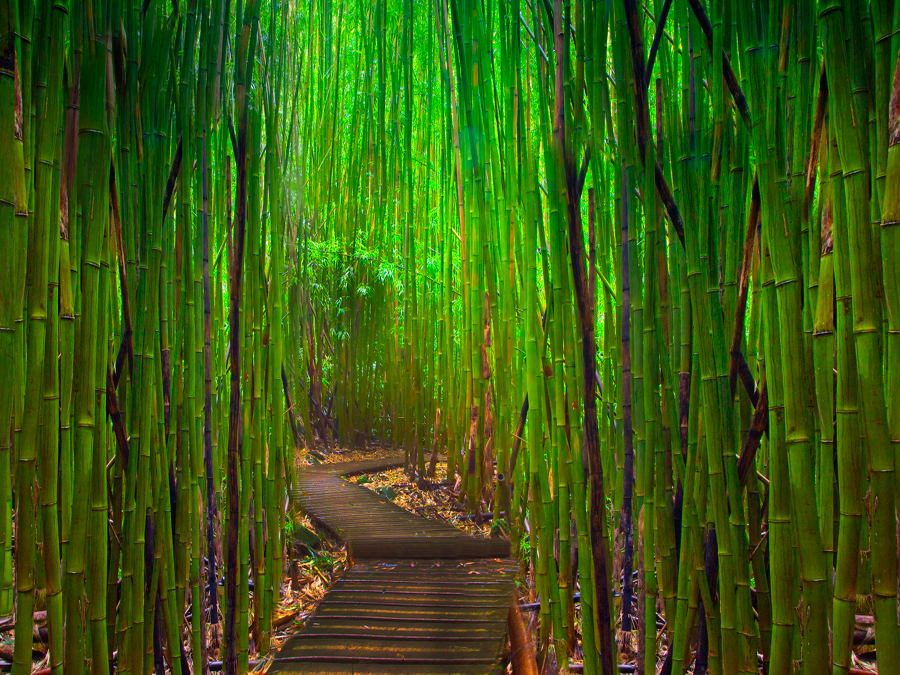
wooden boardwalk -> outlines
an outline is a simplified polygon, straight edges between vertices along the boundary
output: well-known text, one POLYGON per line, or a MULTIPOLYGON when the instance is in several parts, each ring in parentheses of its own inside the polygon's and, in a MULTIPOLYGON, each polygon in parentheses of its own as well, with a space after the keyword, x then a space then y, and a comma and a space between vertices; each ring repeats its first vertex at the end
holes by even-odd
POLYGON ((347 543, 355 564, 329 590, 301 632, 288 640, 276 657, 269 673, 342 674, 490 674, 496 672, 506 640, 507 617, 515 586, 516 562, 510 558, 507 540, 474 537, 448 525, 416 516, 365 488, 342 480, 340 476, 374 472, 403 465, 402 457, 301 468, 294 500, 308 515, 347 543))

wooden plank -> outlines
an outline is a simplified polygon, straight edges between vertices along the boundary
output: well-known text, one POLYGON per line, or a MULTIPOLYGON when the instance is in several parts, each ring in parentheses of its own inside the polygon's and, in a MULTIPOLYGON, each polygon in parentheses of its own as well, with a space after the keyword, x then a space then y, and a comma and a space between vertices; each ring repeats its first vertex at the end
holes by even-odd
POLYGON ((331 675, 405 675, 409 674, 420 675, 493 675, 496 670, 496 664, 484 665, 412 664, 368 663, 338 663, 280 662, 276 660, 267 672, 274 674, 331 675))
POLYGON ((496 660, 496 647, 492 641, 456 641, 436 639, 424 640, 408 640, 387 638, 379 639, 366 639, 356 636, 325 637, 314 635, 300 635, 288 642, 279 654, 279 661, 322 660, 353 662, 362 659, 394 660, 407 662, 434 663, 469 662, 478 661, 488 663, 496 660))
POLYGON ((431 536, 400 535, 392 537, 367 537, 351 538, 348 545, 353 558, 443 558, 447 559, 488 557, 493 558, 503 558, 509 555, 509 542, 505 540, 480 539, 451 536, 431 536))
POLYGON ((339 475, 354 475, 364 473, 376 473, 404 466, 404 459, 403 455, 390 455, 385 457, 366 460, 341 462, 337 463, 316 465, 307 469, 309 471, 324 472, 333 473, 339 475))
POLYGON ((512 581, 518 572, 518 565, 513 559, 478 559, 469 561, 459 560, 445 560, 441 561, 413 560, 403 562, 395 560, 369 560, 355 566, 349 570, 347 574, 360 575, 389 575, 392 579, 398 571, 402 574, 431 575, 437 574, 445 580, 455 574, 464 577, 482 574, 496 575, 500 574, 512 581))
POLYGON ((318 616, 338 615, 365 618, 393 618, 405 620, 425 620, 430 619, 443 620, 454 619, 471 620, 475 619, 491 621, 505 618, 508 612, 507 608, 490 608, 474 612, 472 608, 460 607, 414 607, 406 605, 392 605, 375 603, 371 605, 353 604, 339 604, 323 601, 318 608, 318 616))
POLYGON ((475 595, 494 594, 508 600, 509 594, 509 582, 501 580, 470 581, 432 580, 376 579, 345 578, 340 579, 331 587, 336 590, 412 593, 425 592, 443 593, 457 595, 475 595))
POLYGON ((360 631, 371 631, 379 633, 406 634, 436 634, 452 636, 457 635, 470 636, 474 639, 482 639, 486 636, 492 638, 503 631, 502 619, 480 623, 440 621, 426 622, 405 619, 393 620, 332 617, 321 616, 309 620, 303 633, 318 633, 360 631))

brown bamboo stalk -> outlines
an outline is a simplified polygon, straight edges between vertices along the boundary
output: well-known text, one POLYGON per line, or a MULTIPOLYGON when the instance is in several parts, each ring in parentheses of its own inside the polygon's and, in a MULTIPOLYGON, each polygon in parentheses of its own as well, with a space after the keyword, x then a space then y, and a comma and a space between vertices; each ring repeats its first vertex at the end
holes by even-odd
MULTIPOLYGON (((727 56, 723 51, 722 57, 724 78, 734 101, 735 105, 742 120, 749 131, 752 127, 749 106, 732 67, 727 56)), ((712 26, 704 8, 699 0, 688 0, 704 34, 709 49, 712 50, 713 41, 712 26)))
POLYGON ((433 439, 431 457, 427 475, 432 478, 434 477, 435 473, 438 456, 439 437, 441 421, 441 409, 437 407, 436 411, 433 432, 433 439))
POLYGON ((514 675, 539 675, 535 656, 534 645, 526 629, 519 610, 518 602, 515 598, 508 611, 508 623, 510 635, 512 669, 514 675))
POLYGON ((763 376, 759 397, 749 431, 741 450, 738 463, 738 470, 739 480, 742 487, 746 486, 747 481, 751 471, 754 470, 754 461, 756 452, 759 447, 762 436, 768 429, 768 396, 766 380, 763 376))
POLYGON ((561 6, 558 0, 556 4, 555 47, 556 55, 554 145, 564 172, 566 193, 569 248, 581 341, 583 390, 583 421, 584 451, 588 458, 590 485, 589 519, 599 637, 601 671, 606 675, 612 675, 615 671, 614 648, 614 627, 611 615, 611 599, 608 564, 611 559, 607 531, 605 485, 601 460, 596 398, 596 352, 594 310, 590 304, 584 252, 584 238, 580 208, 577 202, 578 192, 574 162, 567 152, 564 82, 564 54, 568 53, 567 32, 562 29, 561 6))
POLYGON ((760 217, 760 211, 761 205, 758 178, 754 177, 750 207, 748 215, 742 261, 739 276, 740 281, 734 325, 729 372, 729 379, 732 396, 734 396, 739 366, 739 358, 743 359, 740 348, 744 332, 746 308, 748 299, 751 263, 760 217))
POLYGON ((122 339, 116 359, 112 381, 117 387, 126 355, 129 361, 129 371, 133 372, 134 355, 133 340, 133 329, 131 315, 123 235, 114 162, 111 158, 109 184, 112 222, 113 230, 116 238, 119 276, 122 307, 122 320, 123 326, 122 339))
POLYGON ((808 221, 808 216, 816 186, 816 177, 819 160, 819 153, 828 99, 828 86, 825 66, 823 61, 819 81, 819 88, 814 118, 813 130, 810 142, 810 150, 807 165, 803 207, 803 221, 808 221))

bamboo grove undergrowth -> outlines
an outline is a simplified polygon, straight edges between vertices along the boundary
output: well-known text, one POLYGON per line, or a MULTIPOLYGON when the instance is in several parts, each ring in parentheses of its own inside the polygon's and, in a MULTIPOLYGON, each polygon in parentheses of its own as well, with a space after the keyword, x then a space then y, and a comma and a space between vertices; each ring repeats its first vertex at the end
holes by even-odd
POLYGON ((51 673, 207 672, 214 653, 229 673, 248 672, 250 655, 267 653, 289 550, 290 483, 296 457, 380 440, 404 451, 411 477, 429 480, 439 450, 465 507, 511 537, 538 599, 541 661, 609 675, 626 658, 642 673, 849 673, 855 666, 855 616, 874 614, 879 673, 899 672, 897 469, 900 420, 900 5, 884 0, 376 0, 372 2, 321 0, 4 0, 0 13, 0 375, 0 616, 16 616, 14 674, 30 673, 34 612, 46 611, 51 673))

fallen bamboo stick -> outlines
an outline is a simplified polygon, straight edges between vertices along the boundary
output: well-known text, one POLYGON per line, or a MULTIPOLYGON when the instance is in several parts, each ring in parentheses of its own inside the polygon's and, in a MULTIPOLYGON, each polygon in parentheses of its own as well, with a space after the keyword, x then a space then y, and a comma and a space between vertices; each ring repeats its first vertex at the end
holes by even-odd
POLYGON ((508 617, 511 651, 512 671, 514 675, 538 675, 534 646, 522 620, 518 605, 518 601, 514 598, 509 610, 508 617))

